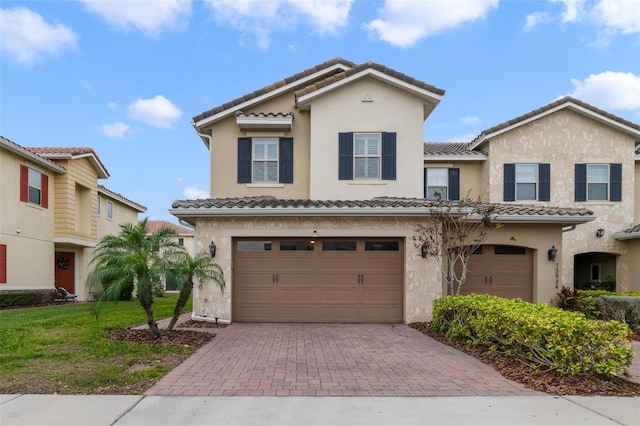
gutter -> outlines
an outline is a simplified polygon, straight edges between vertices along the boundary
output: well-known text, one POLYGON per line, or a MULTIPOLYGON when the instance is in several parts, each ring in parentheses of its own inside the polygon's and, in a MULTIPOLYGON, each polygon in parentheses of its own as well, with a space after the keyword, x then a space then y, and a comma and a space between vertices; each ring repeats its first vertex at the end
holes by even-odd
POLYGON ((617 240, 626 240, 640 238, 640 232, 617 232, 613 234, 613 238, 617 240))
POLYGON ((576 225, 575 224, 571 225, 568 229, 562 229, 563 234, 565 232, 570 232, 575 230, 576 229, 576 225))
POLYGON ((210 149, 212 142, 212 136, 205 134, 200 132, 195 122, 191 123, 196 132, 201 138, 207 147, 209 149, 210 149))

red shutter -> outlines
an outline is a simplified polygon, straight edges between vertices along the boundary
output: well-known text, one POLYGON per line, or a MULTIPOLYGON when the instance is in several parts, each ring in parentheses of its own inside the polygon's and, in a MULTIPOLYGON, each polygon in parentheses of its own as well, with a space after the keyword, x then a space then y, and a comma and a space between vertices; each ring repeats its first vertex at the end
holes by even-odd
POLYGON ((28 202, 28 169, 25 165, 20 165, 20 201, 24 202, 28 202))
POLYGON ((41 206, 44 208, 48 208, 48 175, 44 174, 41 174, 41 206))
POLYGON ((0 283, 4 283, 3 284, 7 282, 7 271, 6 250, 6 245, 2 244, 0 244, 0 283))

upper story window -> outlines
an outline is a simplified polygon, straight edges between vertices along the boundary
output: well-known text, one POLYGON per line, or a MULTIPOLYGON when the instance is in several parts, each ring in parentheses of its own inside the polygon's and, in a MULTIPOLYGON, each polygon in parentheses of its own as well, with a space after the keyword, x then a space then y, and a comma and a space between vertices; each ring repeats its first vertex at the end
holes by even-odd
POLYGON ((431 200, 459 200, 459 168, 424 168, 424 198, 431 200))
POLYGON ((238 138, 238 174, 237 179, 238 183, 293 183, 293 138, 238 138))
POLYGON ((184 238, 180 238, 182 237, 178 238, 178 245, 183 246, 184 246, 184 238))
POLYGON ((619 162, 609 164, 575 164, 575 201, 621 201, 622 197, 622 166, 619 162))
POLYGON ((339 150, 338 167, 340 180, 369 179, 396 180, 396 133, 387 132, 377 133, 348 133, 339 133, 339 150))
POLYGON ((101 209, 102 199, 99 195, 97 198, 97 214, 100 215, 101 213, 101 209))
POLYGON ((374 178, 379 179, 381 171, 381 133, 354 133, 354 178, 359 179, 374 178))
POLYGON ((550 201, 550 163, 506 163, 504 166, 504 191, 503 195, 504 201, 550 201))
POLYGON ((112 219, 113 219, 113 204, 111 201, 107 201, 107 209, 106 214, 107 218, 112 219))
POLYGON ((48 208, 48 176, 26 166, 20 165, 20 201, 40 206, 44 208, 48 208))

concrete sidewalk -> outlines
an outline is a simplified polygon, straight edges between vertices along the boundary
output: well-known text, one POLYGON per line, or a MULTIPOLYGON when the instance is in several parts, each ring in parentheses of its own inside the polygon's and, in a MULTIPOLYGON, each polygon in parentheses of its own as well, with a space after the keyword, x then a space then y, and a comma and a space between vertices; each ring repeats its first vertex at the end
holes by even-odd
POLYGON ((412 425, 563 425, 637 425, 640 421, 640 398, 553 396, 459 397, 204 397, 160 396, 0 395, 0 425, 5 426, 70 426, 185 425, 189 424, 210 425, 412 425))

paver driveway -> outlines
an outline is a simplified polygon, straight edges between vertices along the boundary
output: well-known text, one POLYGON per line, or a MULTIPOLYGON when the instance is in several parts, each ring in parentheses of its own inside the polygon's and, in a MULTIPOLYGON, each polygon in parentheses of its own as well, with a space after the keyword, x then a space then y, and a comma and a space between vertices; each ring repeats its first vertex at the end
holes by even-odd
POLYGON ((504 378, 491 367, 455 349, 445 345, 405 325, 373 324, 264 324, 235 323, 224 329, 216 329, 217 336, 153 386, 145 395, 250 396, 266 395, 299 396, 424 396, 543 395, 504 378))

